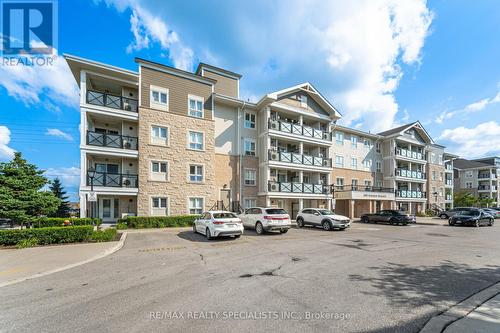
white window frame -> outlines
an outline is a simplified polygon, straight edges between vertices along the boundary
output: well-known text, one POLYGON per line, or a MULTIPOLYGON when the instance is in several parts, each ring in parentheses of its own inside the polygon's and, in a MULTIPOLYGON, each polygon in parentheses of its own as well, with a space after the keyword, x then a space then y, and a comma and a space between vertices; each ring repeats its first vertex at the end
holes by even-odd
POLYGON ((164 146, 169 146, 170 144, 170 138, 169 140, 170 134, 170 128, 167 126, 159 125, 155 124, 151 124, 150 129, 150 144, 164 146), (153 128, 159 128, 161 132, 161 129, 166 129, 166 138, 164 139, 160 137, 157 137, 153 135, 153 128))
POLYGON ((382 171, 382 165, 381 161, 376 161, 376 172, 377 172, 381 173, 382 171))
POLYGON ((366 169, 370 169, 371 170, 373 163, 372 159, 365 159, 363 162, 364 166, 366 169))
POLYGON ((244 128, 247 129, 257 130, 257 115, 255 112, 245 111, 244 114, 244 128), (247 120, 246 118, 248 114, 250 116, 250 120, 247 120), (251 119, 253 115, 254 120, 253 123, 251 119), (252 124, 252 122, 254 127, 248 126, 246 125, 250 125, 252 124))
POLYGON ((353 148, 357 148, 358 141, 358 137, 354 135, 351 134, 351 139, 350 137, 351 141, 350 139, 351 143, 351 147, 353 148))
POLYGON ((244 171, 244 185, 247 186, 256 186, 257 184, 257 170, 255 169, 249 168, 245 168, 244 171), (253 184, 251 183, 247 183, 247 181, 251 182, 253 180, 248 178, 247 177, 247 172, 253 172, 254 175, 253 184))
POLYGON ((342 187, 342 189, 343 189, 345 185, 345 181, 344 177, 336 177, 335 185, 337 190, 338 187, 342 187), (342 180, 342 184, 339 184, 339 180, 342 180))
POLYGON ((187 149, 195 151, 205 151, 205 133, 201 131, 189 130, 187 132, 187 149), (191 143, 196 144, 200 144, 197 142, 191 142, 191 133, 195 133, 203 135, 202 136, 202 148, 200 149, 191 147, 191 143))
POLYGON ((244 198, 243 204, 245 209, 255 207, 257 206, 257 198, 253 197, 248 197, 250 198, 244 198), (251 202, 249 205, 248 202, 251 201, 251 202))
POLYGON ((367 187, 372 187, 372 180, 366 179, 364 181, 364 186, 367 187))
MULTIPOLYGON (((244 150, 244 155, 247 156, 257 156, 257 149, 256 140, 252 138, 244 138, 243 146, 244 150), (254 150, 248 150, 249 153, 250 151, 250 154, 247 154, 247 149, 246 150, 247 142, 251 144, 252 142, 254 146, 254 150)), ((250 146, 251 148, 251 145, 250 146)))
POLYGON ((473 171, 465 171, 465 177, 468 178, 472 178, 473 176, 473 171))
POLYGON ((468 181, 466 182, 465 183, 465 188, 468 189, 472 189, 473 187, 473 183, 471 180, 470 182, 468 181))
POLYGON ((382 150, 380 142, 377 141, 376 144, 376 152, 380 154, 381 154, 382 150))
POLYGON ((344 143, 344 133, 339 131, 336 131, 335 134, 336 144, 341 145, 345 144, 344 143), (338 135, 339 137, 336 136, 338 135))
POLYGON ((170 201, 168 196, 154 195, 150 195, 149 200, 150 212, 151 216, 168 216, 170 211, 170 201), (159 207, 155 208, 153 205, 154 199, 158 199, 159 207), (166 207, 161 207, 161 199, 165 199, 166 201, 166 207))
POLYGON ((166 182, 170 180, 170 164, 168 161, 162 160, 151 159, 150 161, 149 159, 150 171, 150 175, 149 180, 154 181, 166 182), (154 172, 153 169, 153 163, 158 163, 158 166, 160 171, 158 172, 154 172), (161 172, 161 166, 162 164, 166 164, 166 172, 161 172))
POLYGON ((192 117, 197 118, 203 119, 205 115, 204 104, 204 98, 199 96, 189 94, 188 97, 188 115, 192 117), (193 101, 195 102, 195 106, 197 106, 198 102, 201 102, 201 110, 195 109, 191 109, 191 101, 193 101), (192 114, 192 111, 197 113, 200 112, 201 112, 201 116, 196 115, 192 114))
POLYGON ((169 107, 169 89, 168 89, 153 85, 150 85, 150 106, 151 108, 165 111, 168 111, 169 107), (161 97, 162 93, 166 95, 166 101, 165 103, 161 102, 161 97), (158 93, 158 101, 155 101, 153 96, 155 92, 158 93))
POLYGON ((308 96, 306 95, 301 95, 299 96, 300 106, 303 108, 307 108, 308 104, 307 105, 308 100, 308 96))
POLYGON ((187 198, 187 211, 189 215, 199 215, 203 213, 205 204, 205 197, 191 196, 187 198), (191 204, 191 199, 201 199, 202 205, 201 203, 201 207, 192 207, 191 204), (198 209, 200 210, 200 213, 192 213, 191 210, 198 209))
POLYGON ((205 181, 205 166, 204 164, 194 163, 190 163, 188 164, 187 173, 187 181, 190 183, 204 183, 205 181), (198 174, 192 174, 191 172, 191 168, 192 166, 197 167, 201 167, 201 176, 201 180, 193 180, 192 177, 199 177, 200 175, 198 174))
POLYGON ((355 157, 351 157, 351 168, 354 168, 352 169, 357 170, 357 158, 355 157))
POLYGON ((341 168, 345 167, 344 166, 344 156, 340 155, 335 155, 335 166, 341 168), (338 159, 340 159, 341 163, 338 163, 338 159))
POLYGON ((371 148, 372 146, 372 140, 367 138, 364 138, 364 142, 363 143, 365 148, 371 148))

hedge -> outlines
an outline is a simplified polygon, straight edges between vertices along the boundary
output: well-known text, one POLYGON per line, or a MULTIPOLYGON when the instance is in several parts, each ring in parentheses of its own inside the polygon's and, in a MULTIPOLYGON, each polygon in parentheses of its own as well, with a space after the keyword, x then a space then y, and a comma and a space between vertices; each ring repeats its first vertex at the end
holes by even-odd
POLYGON ((123 223, 129 228, 135 229, 150 228, 178 227, 184 227, 191 226, 196 218, 200 215, 179 215, 177 216, 153 217, 136 217, 130 216, 125 219, 118 220, 118 225, 120 226, 120 230, 124 228, 123 223))
POLYGON ((31 220, 31 223, 34 228, 57 227, 64 226, 64 221, 69 220, 72 226, 93 225, 99 226, 102 222, 102 220, 98 218, 49 218, 45 217, 43 218, 39 218, 31 220))
POLYGON ((19 244, 31 240, 36 239, 36 244, 41 245, 64 243, 82 242, 91 240, 93 232, 93 226, 86 226, 51 227, 43 228, 22 229, 0 230, 0 245, 10 246, 19 244))
POLYGON ((98 242, 104 242, 113 241, 116 239, 117 231, 115 228, 109 228, 105 230, 99 230, 93 231, 91 238, 91 241, 98 242))

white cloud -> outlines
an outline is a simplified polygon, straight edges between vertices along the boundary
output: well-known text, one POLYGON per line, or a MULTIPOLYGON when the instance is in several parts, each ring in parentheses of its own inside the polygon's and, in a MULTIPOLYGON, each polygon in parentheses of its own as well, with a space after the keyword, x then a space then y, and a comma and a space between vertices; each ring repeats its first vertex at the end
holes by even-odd
POLYGON ((70 188, 78 188, 80 183, 80 168, 76 167, 61 167, 57 168, 48 168, 45 172, 46 176, 51 179, 59 178, 65 187, 70 188))
POLYGON ((169 25, 161 17, 154 14, 149 10, 142 6, 137 1, 131 0, 104 0, 108 6, 114 6, 118 11, 122 12, 129 8, 132 12, 130 17, 131 31, 134 36, 134 40, 126 49, 128 53, 151 47, 153 42, 159 44, 163 50, 168 51, 168 57, 172 60, 174 67, 185 70, 192 71, 194 64, 194 53, 192 49, 183 43, 176 32, 169 28, 169 25))
POLYGON ((9 160, 13 158, 15 150, 8 146, 10 142, 11 138, 10 137, 11 133, 8 127, 4 126, 0 126, 0 161, 3 160, 9 160))
POLYGON ((0 67, 0 85, 4 87, 9 95, 21 101, 27 105, 36 105, 41 104, 51 111, 59 112, 61 108, 56 104, 61 104, 73 107, 77 107, 79 98, 77 85, 63 57, 56 56, 52 65, 38 66, 23 66, 25 65, 10 66, 4 65, 0 67))
POLYGON ((448 143, 448 150, 452 151, 457 154, 465 158, 471 158, 480 157, 488 155, 500 155, 500 149, 500 125, 495 121, 491 121, 482 123, 472 128, 463 127, 463 126, 452 129, 445 129, 441 134, 438 139, 448 143))
POLYGON ((45 134, 51 136, 59 137, 64 139, 68 141, 73 141, 73 137, 69 134, 62 131, 56 128, 48 128, 45 134))

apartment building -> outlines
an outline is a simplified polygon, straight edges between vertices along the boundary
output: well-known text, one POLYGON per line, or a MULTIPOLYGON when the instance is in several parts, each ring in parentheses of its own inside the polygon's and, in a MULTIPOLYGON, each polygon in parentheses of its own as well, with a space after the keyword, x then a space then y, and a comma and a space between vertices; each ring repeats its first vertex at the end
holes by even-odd
POLYGON ((471 193, 475 196, 481 199, 485 198, 494 200, 493 205, 498 207, 500 202, 500 194, 499 190, 500 182, 500 157, 490 157, 487 158, 471 160, 461 159, 456 159, 454 165, 454 181, 455 191, 467 191, 471 193))
POLYGON ((339 212, 352 217, 382 209, 399 208, 414 213, 427 208, 426 186, 435 187, 438 194, 445 185, 444 148, 435 144, 418 121, 377 135, 337 125, 342 114, 308 82, 266 94, 255 103, 239 99, 240 74, 203 63, 192 73, 139 58, 135 59, 138 70, 132 71, 66 54, 66 60, 80 88, 81 130, 81 162, 80 215, 100 217, 105 221, 113 221, 126 215, 157 216, 200 213, 211 208, 239 211, 243 208, 259 205, 283 207, 294 217, 302 207, 334 208, 339 212), (436 171, 438 184, 428 184, 427 174, 436 171), (88 200, 95 195, 96 201, 88 200))

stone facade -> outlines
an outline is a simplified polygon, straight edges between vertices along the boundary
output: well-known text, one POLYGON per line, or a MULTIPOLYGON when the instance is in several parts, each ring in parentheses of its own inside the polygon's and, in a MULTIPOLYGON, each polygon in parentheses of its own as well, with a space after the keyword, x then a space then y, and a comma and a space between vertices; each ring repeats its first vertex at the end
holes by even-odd
POLYGON ((446 193, 444 185, 445 174, 444 173, 444 165, 440 165, 436 164, 428 163, 427 168, 427 178, 428 182, 427 187, 427 194, 428 204, 430 208, 435 204, 442 208, 446 207, 445 206, 445 195, 446 193), (437 194, 436 196, 435 191, 437 194))

